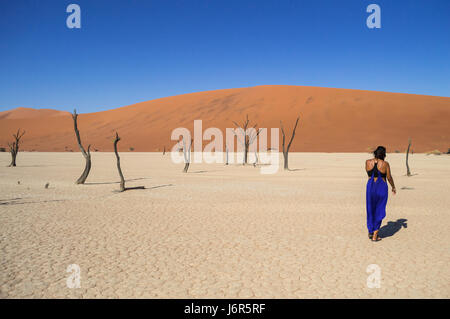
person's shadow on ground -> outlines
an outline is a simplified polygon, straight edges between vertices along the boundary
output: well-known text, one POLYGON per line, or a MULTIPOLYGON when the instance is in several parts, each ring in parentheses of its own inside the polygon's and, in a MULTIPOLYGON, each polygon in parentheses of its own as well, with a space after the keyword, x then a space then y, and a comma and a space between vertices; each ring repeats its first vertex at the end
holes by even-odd
POLYGON ((387 224, 380 228, 379 233, 380 238, 384 238, 392 236, 396 233, 403 227, 403 228, 407 228, 407 219, 399 219, 396 221, 389 221, 387 224))

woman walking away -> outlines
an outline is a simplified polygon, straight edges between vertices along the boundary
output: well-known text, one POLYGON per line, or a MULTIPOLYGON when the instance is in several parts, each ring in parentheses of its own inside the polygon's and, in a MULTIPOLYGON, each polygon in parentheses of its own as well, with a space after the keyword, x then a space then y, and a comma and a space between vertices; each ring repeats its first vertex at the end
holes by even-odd
POLYGON ((393 194, 396 195, 396 190, 393 178, 392 177, 389 163, 384 160, 386 156, 386 148, 382 146, 378 146, 374 153, 374 158, 366 160, 365 168, 369 178, 366 189, 366 199, 367 221, 367 225, 369 234, 369 238, 373 241, 380 241, 381 239, 378 235, 382 220, 386 215, 386 206, 388 198, 388 186, 386 181, 386 177, 391 186, 393 194))

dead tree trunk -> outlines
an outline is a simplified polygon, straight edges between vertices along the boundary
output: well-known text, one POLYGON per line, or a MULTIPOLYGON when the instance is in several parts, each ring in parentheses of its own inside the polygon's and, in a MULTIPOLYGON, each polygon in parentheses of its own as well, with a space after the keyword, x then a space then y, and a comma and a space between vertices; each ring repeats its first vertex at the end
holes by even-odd
MULTIPOLYGON (((247 131, 249 126, 249 122, 248 115, 246 115, 246 119, 240 127, 240 125, 233 121, 237 129, 240 129, 242 134, 243 134, 243 140, 239 141, 244 147, 244 156, 243 165, 246 165, 248 161, 248 156, 249 148, 258 136, 262 130, 263 129, 256 129, 257 124, 256 124, 251 128, 256 130, 256 133, 253 130, 250 132, 247 131)), ((237 136, 236 132, 235 135, 237 136)))
POLYGON ((280 125, 282 133, 282 148, 284 159, 284 170, 289 170, 288 163, 288 155, 292 142, 294 138, 295 134, 299 119, 299 117, 298 116, 289 142, 286 148, 285 142, 286 138, 284 128, 282 123, 280 120, 280 125))
POLYGON ((116 136, 114 142, 114 151, 116 156, 117 164, 117 168, 119 173, 120 179, 120 190, 121 192, 125 191, 125 182, 124 178, 120 165, 120 158, 117 149, 117 144, 120 140, 120 136, 119 138, 117 131, 116 133, 116 136))
POLYGON ((409 154, 411 143, 411 139, 409 139, 407 151, 406 156, 406 164, 407 172, 407 176, 411 176, 410 168, 408 162, 409 154))
POLYGON ((116 131, 116 136, 114 142, 114 151, 116 156, 117 164, 117 168, 119 173, 120 179, 120 192, 123 192, 127 190, 136 189, 143 189, 146 187, 142 186, 127 188, 125 186, 125 181, 121 168, 120 163, 120 159, 117 148, 117 144, 120 140, 120 137, 119 137, 117 132, 116 131))
POLYGON ((228 149, 227 145, 225 145, 226 153, 226 161, 225 165, 228 165, 229 163, 229 156, 228 149))
POLYGON ((8 143, 9 148, 11 155, 11 162, 9 166, 10 167, 16 167, 16 158, 19 151, 19 147, 21 138, 22 138, 25 133, 25 131, 24 131, 21 133, 19 128, 16 134, 13 134, 14 140, 12 143, 8 143))
POLYGON ((74 128, 79 148, 85 159, 86 163, 85 162, 85 167, 83 172, 76 182, 76 184, 84 184, 89 174, 91 167, 91 161, 90 146, 92 145, 88 145, 87 152, 84 148, 81 142, 80 134, 77 125, 77 120, 78 114, 76 113, 76 109, 74 109, 72 116, 74 124, 74 128))
POLYGON ((185 166, 183 170, 184 173, 187 173, 190 165, 191 153, 191 148, 193 141, 193 139, 191 139, 190 144, 188 149, 186 149, 186 145, 185 140, 183 135, 183 151, 185 162, 185 166))
POLYGON ((11 164, 10 162, 9 167, 16 167, 16 163, 17 149, 16 142, 12 142, 14 143, 8 143, 9 149, 10 149, 11 159, 11 164))
POLYGON ((256 167, 258 163, 258 158, 257 151, 254 152, 255 156, 255 162, 253 164, 254 167, 256 167))

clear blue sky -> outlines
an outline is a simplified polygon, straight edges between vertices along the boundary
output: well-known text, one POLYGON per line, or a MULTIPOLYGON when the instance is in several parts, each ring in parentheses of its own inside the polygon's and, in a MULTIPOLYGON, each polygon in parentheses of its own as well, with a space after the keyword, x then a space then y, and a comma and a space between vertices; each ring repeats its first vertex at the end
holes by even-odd
POLYGON ((0 111, 18 107, 51 108, 70 111, 76 106, 80 113, 104 110, 161 97, 206 90, 276 84, 316 86, 372 90, 445 96, 450 97, 450 0, 273 0, 122 0, 53 0, 1 0, 0 8, 0 111), (81 6, 82 29, 67 29, 66 24, 66 8, 71 2, 81 6), (368 29, 366 25, 366 8, 371 2, 381 6, 381 29, 368 29))

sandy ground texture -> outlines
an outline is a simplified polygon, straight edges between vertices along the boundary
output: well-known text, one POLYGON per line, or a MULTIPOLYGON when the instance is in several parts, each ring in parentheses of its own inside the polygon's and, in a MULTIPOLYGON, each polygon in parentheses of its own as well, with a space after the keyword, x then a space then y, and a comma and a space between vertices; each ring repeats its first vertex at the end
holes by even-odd
POLYGON ((387 214, 381 230, 383 240, 376 243, 369 241, 365 225, 365 186, 367 178, 363 170, 364 161, 370 155, 361 153, 291 153, 290 158, 291 171, 266 176, 252 166, 213 164, 192 164, 188 174, 181 173, 184 164, 173 164, 168 154, 154 153, 121 153, 122 166, 128 187, 143 185, 147 188, 120 193, 114 153, 93 153, 93 168, 85 186, 73 184, 83 170, 84 160, 80 153, 24 153, 19 153, 16 168, 6 167, 10 160, 8 152, 0 154, 0 297, 7 298, 339 298, 450 298, 450 234, 448 230, 450 219, 450 156, 414 154, 409 158, 413 177, 405 177, 404 154, 389 154, 387 159, 391 164, 398 191, 396 196, 389 195, 387 214), (80 266, 80 288, 68 288, 67 278, 74 275, 66 270, 71 263, 80 266), (379 288, 369 288, 366 281, 377 273, 366 272, 370 264, 378 265, 381 278, 379 288))

